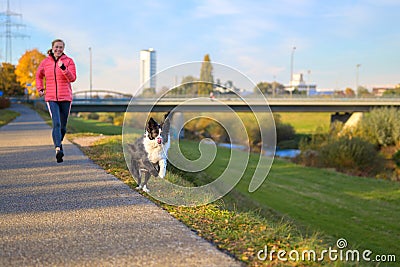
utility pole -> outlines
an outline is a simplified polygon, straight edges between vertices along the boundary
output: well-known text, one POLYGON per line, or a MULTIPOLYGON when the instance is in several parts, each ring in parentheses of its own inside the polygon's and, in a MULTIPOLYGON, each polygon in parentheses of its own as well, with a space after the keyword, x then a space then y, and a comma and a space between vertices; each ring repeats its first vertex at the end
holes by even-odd
POLYGON ((89 47, 90 59, 90 100, 92 97, 92 49, 93 48, 89 47))
POLYGON ((275 93, 276 89, 276 77, 274 74, 273 79, 272 92, 272 96, 275 97, 276 91, 275 93))
POLYGON ((295 45, 292 49, 291 58, 291 65, 290 82, 290 97, 292 97, 292 91, 294 90, 293 83, 293 73, 294 57, 294 53, 296 49, 295 45))
POLYGON ((358 93, 359 81, 359 68, 361 65, 362 64, 357 64, 356 67, 356 84, 355 93, 356 97, 358 97, 358 93))
POLYGON ((0 12, 0 17, 5 17, 5 21, 0 24, 0 26, 5 26, 5 32, 0 32, 0 37, 5 37, 6 43, 5 62, 10 63, 12 62, 12 38, 24 38, 29 36, 22 34, 16 32, 11 29, 14 27, 18 28, 21 27, 25 27, 25 25, 23 24, 18 23, 14 23, 11 18, 14 16, 22 18, 22 14, 16 13, 10 10, 10 5, 9 0, 7 0, 7 10, 4 12, 0 12))
POLYGON ((310 79, 311 70, 306 71, 308 72, 308 76, 307 89, 307 96, 309 96, 310 87, 311 83, 311 77, 310 79))

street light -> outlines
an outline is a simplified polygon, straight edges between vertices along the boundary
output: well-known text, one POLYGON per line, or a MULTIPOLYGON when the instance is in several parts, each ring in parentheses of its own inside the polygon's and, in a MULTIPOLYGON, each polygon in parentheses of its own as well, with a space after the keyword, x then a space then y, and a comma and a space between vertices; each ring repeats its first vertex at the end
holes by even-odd
POLYGON ((310 86, 311 82, 310 73, 311 75, 311 70, 306 71, 308 72, 308 76, 307 89, 307 96, 309 96, 310 86))
POLYGON ((273 75, 273 79, 272 90, 272 96, 275 97, 276 91, 275 93, 276 87, 276 77, 277 76, 273 75))
POLYGON ((294 54, 296 47, 293 47, 291 55, 291 72, 290 81, 290 85, 292 85, 293 77, 293 68, 294 54))
POLYGON ((295 45, 292 49, 291 58, 291 68, 290 83, 290 96, 292 96, 292 91, 295 89, 292 87, 293 79, 293 65, 294 57, 294 53, 296 49, 295 45))
POLYGON ((358 88, 359 84, 358 86, 359 82, 359 68, 361 65, 362 64, 357 64, 356 67, 356 83, 355 94, 357 98, 358 96, 358 88))
POLYGON ((89 47, 90 61, 90 85, 89 83, 90 89, 90 98, 92 98, 92 49, 93 48, 89 47))

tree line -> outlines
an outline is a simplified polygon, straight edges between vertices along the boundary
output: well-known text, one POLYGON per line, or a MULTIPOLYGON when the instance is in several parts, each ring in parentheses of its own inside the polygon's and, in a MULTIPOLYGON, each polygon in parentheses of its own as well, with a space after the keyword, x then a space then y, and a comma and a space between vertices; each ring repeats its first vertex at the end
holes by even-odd
MULTIPOLYGON (((4 96, 17 96, 24 95, 26 90, 29 95, 37 94, 35 80, 36 71, 40 63, 46 56, 36 49, 26 51, 24 55, 20 58, 16 66, 10 63, 1 62, 0 69, 0 90, 4 96)), ((206 54, 203 59, 199 75, 199 78, 192 76, 187 76, 183 77, 180 85, 174 88, 163 88, 161 95, 168 91, 168 95, 182 95, 207 96, 216 91, 216 87, 225 88, 227 93, 233 93, 231 88, 226 88, 226 85, 221 85, 218 79, 214 82, 213 67, 211 61, 210 55, 206 54)), ((275 81, 271 82, 267 82, 263 81, 258 83, 253 89, 253 93, 261 93, 267 95, 278 95, 289 94, 284 85, 275 81)), ((346 88, 345 90, 334 93, 340 96, 351 97, 355 96, 356 92, 350 88, 346 88)), ((400 96, 400 83, 395 89, 389 90, 383 93, 383 96, 400 96)), ((360 86, 357 90, 357 95, 363 97, 367 97, 371 95, 367 88, 360 86)), ((143 96, 152 96, 157 94, 155 88, 145 88, 142 93, 143 96)), ((305 94, 305 92, 300 92, 295 90, 292 94, 305 94)), ((232 88, 233 81, 226 81, 232 88)))

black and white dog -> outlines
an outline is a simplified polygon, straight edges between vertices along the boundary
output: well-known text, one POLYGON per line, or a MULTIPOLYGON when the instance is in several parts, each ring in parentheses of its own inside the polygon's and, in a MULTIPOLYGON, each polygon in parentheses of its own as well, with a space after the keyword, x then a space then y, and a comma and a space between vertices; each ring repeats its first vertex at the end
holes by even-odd
POLYGON ((167 153, 170 146, 170 140, 169 133, 170 125, 169 112, 164 117, 164 121, 159 124, 151 117, 147 123, 147 124, 144 136, 139 138, 132 144, 128 144, 128 148, 131 155, 131 172, 133 176, 137 178, 138 185, 137 189, 141 189, 146 192, 148 192, 147 183, 151 175, 155 177, 165 178, 167 163, 167 153), (142 184, 142 174, 144 174, 144 181, 142 184))

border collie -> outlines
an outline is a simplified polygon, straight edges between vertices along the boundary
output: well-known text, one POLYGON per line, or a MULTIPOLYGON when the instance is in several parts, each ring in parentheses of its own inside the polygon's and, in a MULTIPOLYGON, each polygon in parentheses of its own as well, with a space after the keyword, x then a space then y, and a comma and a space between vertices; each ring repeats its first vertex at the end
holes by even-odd
POLYGON ((139 138, 132 144, 128 144, 128 148, 131 155, 131 172, 133 176, 137 178, 138 187, 136 189, 142 190, 145 192, 149 192, 147 185, 147 183, 151 175, 155 177, 165 178, 167 163, 167 153, 170 146, 170 140, 169 133, 170 125, 169 112, 164 117, 164 121, 159 124, 152 118, 148 120, 144 136, 139 138), (144 174, 144 181, 142 184, 142 174, 144 174))

